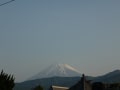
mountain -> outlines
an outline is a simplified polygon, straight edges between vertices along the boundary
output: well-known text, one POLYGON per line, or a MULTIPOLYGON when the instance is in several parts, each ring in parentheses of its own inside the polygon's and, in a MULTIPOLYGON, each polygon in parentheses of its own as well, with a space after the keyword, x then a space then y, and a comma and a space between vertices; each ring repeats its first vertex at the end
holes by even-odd
MULTIPOLYGON (((77 83, 80 79, 81 75, 80 72, 71 66, 66 64, 59 64, 55 65, 52 65, 39 73, 33 76, 33 77, 26 81, 20 83, 16 83, 14 90, 32 90, 30 89, 38 85, 39 85, 43 86, 44 90, 48 90, 52 84, 53 85, 66 87, 70 87, 77 83)), ((92 80, 92 82, 97 82, 112 83, 120 82, 120 70, 117 70, 110 72, 104 75, 96 77, 87 76, 87 78, 86 76, 87 80, 92 80)))
POLYGON ((47 68, 46 69, 42 71, 30 78, 27 80, 32 80, 44 78, 53 77, 55 76, 60 77, 70 77, 81 76, 80 72, 78 70, 71 66, 67 64, 55 64, 57 65, 52 65, 47 68))
MULTIPOLYGON (((66 87, 70 87, 77 83, 81 78, 82 77, 51 77, 49 78, 45 78, 33 80, 29 80, 24 82, 18 83, 16 83, 14 90, 30 90, 35 87, 35 86, 40 85, 45 89, 43 90, 48 90, 49 89, 51 85, 60 86, 66 87)), ((87 76, 88 81, 89 80, 92 80, 94 78, 92 77, 87 76)))
POLYGON ((120 70, 115 70, 113 71, 108 73, 104 75, 96 77, 93 81, 96 82, 100 82, 111 83, 115 83, 120 82, 120 70))
POLYGON ((38 85, 40 85, 45 89, 43 90, 48 90, 49 89, 51 85, 62 86, 69 87, 73 85, 80 80, 80 77, 52 77, 48 78, 45 78, 33 80, 29 80, 21 83, 17 83, 15 86, 14 90, 30 90, 34 87, 38 85))

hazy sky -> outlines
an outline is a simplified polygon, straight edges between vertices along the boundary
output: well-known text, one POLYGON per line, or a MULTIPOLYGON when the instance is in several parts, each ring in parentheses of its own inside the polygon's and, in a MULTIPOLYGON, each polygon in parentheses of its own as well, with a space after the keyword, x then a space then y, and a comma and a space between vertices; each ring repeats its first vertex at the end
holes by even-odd
MULTIPOLYGON (((116 69, 120 69, 120 0, 16 0, 16 1, 0 7, 0 71, 2 68, 6 72, 15 75, 17 81, 21 81, 25 80, 30 77, 39 72, 43 69, 52 64, 59 63, 64 63, 69 64, 77 68, 82 73, 93 76, 105 74, 105 73, 116 69)), ((10 0, 0 0, 0 3, 2 3, 10 0)))

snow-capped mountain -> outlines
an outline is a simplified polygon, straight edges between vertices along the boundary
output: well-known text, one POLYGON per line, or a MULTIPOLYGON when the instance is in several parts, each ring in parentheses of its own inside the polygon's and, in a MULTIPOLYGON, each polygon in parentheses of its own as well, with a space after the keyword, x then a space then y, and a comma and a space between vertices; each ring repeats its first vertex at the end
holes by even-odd
POLYGON ((54 76, 63 77, 68 77, 81 76, 80 72, 78 70, 67 64, 55 64, 57 65, 52 65, 47 68, 39 73, 30 78, 29 80, 31 80, 43 78, 54 77, 54 76))

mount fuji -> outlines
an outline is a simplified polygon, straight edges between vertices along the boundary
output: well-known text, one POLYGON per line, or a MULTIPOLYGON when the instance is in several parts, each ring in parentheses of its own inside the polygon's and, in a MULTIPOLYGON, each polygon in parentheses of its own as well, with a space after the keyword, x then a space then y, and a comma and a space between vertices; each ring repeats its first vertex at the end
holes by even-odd
POLYGON ((43 78, 56 77, 72 77, 79 76, 80 78, 81 75, 79 71, 73 67, 67 64, 55 64, 57 65, 52 65, 47 68, 46 69, 42 71, 30 78, 28 79, 31 80, 39 79, 43 78))

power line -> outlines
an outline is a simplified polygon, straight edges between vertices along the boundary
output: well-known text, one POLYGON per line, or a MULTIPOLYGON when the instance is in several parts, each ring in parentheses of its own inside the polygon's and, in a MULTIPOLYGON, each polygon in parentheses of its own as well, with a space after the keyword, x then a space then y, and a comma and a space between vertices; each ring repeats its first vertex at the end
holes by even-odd
POLYGON ((16 0, 12 0, 1 4, 0 5, 1 6, 3 6, 4 5, 12 2, 16 0))

